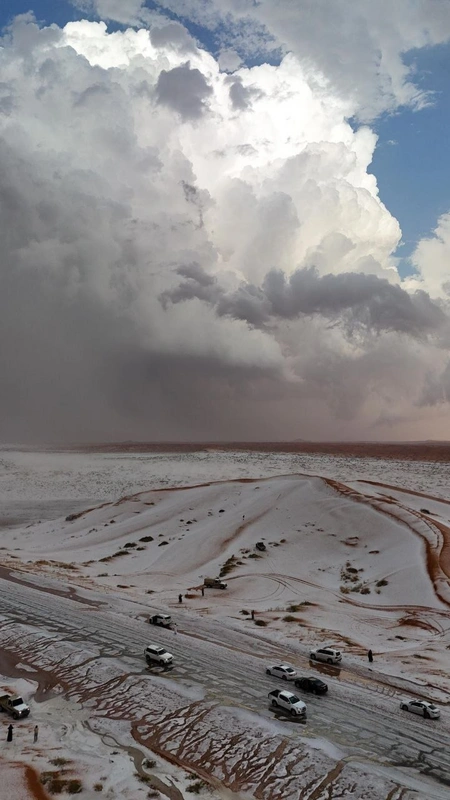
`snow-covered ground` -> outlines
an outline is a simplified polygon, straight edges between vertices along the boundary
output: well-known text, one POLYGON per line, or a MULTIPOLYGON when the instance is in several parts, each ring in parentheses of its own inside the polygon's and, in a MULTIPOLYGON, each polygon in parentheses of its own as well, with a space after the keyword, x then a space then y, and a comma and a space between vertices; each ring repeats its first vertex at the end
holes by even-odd
MULTIPOLYGON (((390 695, 400 692, 427 697, 446 707, 450 640, 450 566, 448 562, 450 514, 449 465, 279 454, 205 452, 179 455, 141 455, 38 453, 3 450, 0 464, 1 544, 2 563, 15 578, 52 595, 59 591, 63 597, 96 598, 127 618, 140 620, 150 609, 168 612, 176 619, 181 638, 199 636, 195 620, 202 620, 204 635, 214 649, 228 632, 242 637, 241 651, 256 635, 259 651, 286 648, 301 664, 311 647, 324 643, 344 650, 344 665, 339 684, 375 689, 390 695), (200 591, 204 577, 221 574, 229 588, 200 591), (366 656, 369 647, 374 651, 373 686, 366 656), (265 543, 266 551, 254 549, 257 541, 265 543)), ((28 686, 33 711, 10 746, 5 743, 0 754, 10 762, 27 763, 39 771, 49 768, 49 751, 71 761, 70 770, 84 775, 82 800, 96 796, 136 798, 163 795, 178 800, 190 795, 186 773, 140 748, 138 758, 134 752, 129 723, 109 719, 91 728, 84 703, 68 708, 67 692, 42 702, 33 701, 33 691, 28 686), (140 780, 136 764, 146 757, 155 760, 151 788, 140 780), (30 740, 32 726, 46 720, 38 748, 30 740)), ((374 770, 352 779, 359 788, 347 797, 440 797, 441 789, 426 790, 409 775, 404 795, 392 794, 384 762, 378 765, 377 790, 368 789, 374 770)), ((211 788, 201 788, 202 797, 246 797, 229 777, 211 788), (236 792, 226 795, 225 783, 236 792)), ((5 659, 0 667, 10 688, 22 691, 17 663, 8 671, 5 659)), ((333 797, 332 781, 308 798, 333 797)), ((450 733, 445 707, 440 722, 431 724, 450 733)), ((20 770, 10 767, 8 780, 25 780, 20 770)), ((204 703, 197 683, 191 702, 204 703)), ((246 724, 255 730, 255 718, 246 724)))
POLYGON ((182 486, 227 479, 270 477, 295 473, 325 476, 346 482, 361 479, 383 482, 445 498, 450 484, 450 463, 356 458, 349 457, 286 453, 268 453, 237 451, 204 450, 192 453, 95 453, 91 454, 16 450, 0 446, 0 521, 23 522, 56 517, 90 505, 117 500, 125 495, 159 487, 182 486))

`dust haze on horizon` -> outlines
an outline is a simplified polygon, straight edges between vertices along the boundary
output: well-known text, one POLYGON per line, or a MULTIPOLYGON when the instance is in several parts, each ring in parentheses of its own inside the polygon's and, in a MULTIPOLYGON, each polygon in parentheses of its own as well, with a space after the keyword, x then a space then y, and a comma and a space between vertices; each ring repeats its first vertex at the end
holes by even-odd
POLYGON ((368 171, 378 141, 373 126, 380 116, 409 106, 418 113, 435 99, 424 94, 402 58, 407 51, 450 41, 450 11, 430 1, 369 4, 337 0, 332 19, 319 0, 303 25, 306 0, 286 9, 276 0, 251 3, 177 1, 186 25, 173 19, 175 6, 167 0, 152 12, 136 0, 92 0, 74 3, 87 17, 61 27, 37 22, 31 13, 16 18, 2 35, 0 60, 0 441, 35 443, 145 441, 225 442, 252 441, 445 441, 449 431, 450 369, 450 209, 436 220, 435 232, 419 241, 411 258, 412 274, 401 276, 395 254, 401 239, 400 225, 379 198, 376 177, 368 171), (211 53, 189 31, 189 22, 223 32, 223 51, 211 53))

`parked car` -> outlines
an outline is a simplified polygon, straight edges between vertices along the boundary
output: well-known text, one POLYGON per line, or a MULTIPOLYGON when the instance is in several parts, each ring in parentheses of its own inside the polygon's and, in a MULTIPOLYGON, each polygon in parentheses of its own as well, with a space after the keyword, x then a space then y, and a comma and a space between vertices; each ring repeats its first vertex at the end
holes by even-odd
POLYGON ((24 718, 28 716, 30 712, 30 708, 23 701, 22 697, 5 694, 5 695, 0 696, 0 711, 5 711, 11 715, 15 719, 24 718))
POLYGON ((440 709, 431 702, 413 699, 409 699, 400 701, 400 708, 403 710, 408 711, 427 718, 439 719, 440 715, 440 709))
POLYGON ((325 682, 318 678, 312 677, 300 677, 295 680, 294 683, 296 687, 305 691, 313 693, 317 695, 322 695, 328 692, 328 687, 325 682))
POLYGON ((150 664, 154 663, 159 664, 166 668, 167 667, 173 665, 173 655, 168 652, 165 648, 159 645, 153 644, 146 647, 144 653, 147 663, 150 664))
POLYGON ((260 541, 255 544, 255 548, 260 551, 266 551, 266 546, 264 542, 260 541))
POLYGON ((291 667, 282 663, 281 665, 276 665, 266 668, 266 674, 275 676, 283 679, 284 680, 294 680, 297 674, 295 670, 291 667))
POLYGON ((155 625, 159 625, 165 627, 169 627, 172 621, 170 615, 162 614, 156 614, 149 617, 149 623, 155 625))
POLYGON ((204 578, 204 587, 209 588, 216 588, 223 589, 223 590, 227 588, 227 583, 222 581, 220 578, 204 578))
POLYGON ((306 705, 298 696, 288 691, 276 690, 269 692, 268 696, 271 706, 283 709, 294 716, 306 717, 306 705))
POLYGON ((335 649, 329 648, 319 648, 321 649, 314 650, 310 652, 310 659, 319 661, 324 662, 330 664, 339 664, 342 660, 342 655, 340 651, 335 649))

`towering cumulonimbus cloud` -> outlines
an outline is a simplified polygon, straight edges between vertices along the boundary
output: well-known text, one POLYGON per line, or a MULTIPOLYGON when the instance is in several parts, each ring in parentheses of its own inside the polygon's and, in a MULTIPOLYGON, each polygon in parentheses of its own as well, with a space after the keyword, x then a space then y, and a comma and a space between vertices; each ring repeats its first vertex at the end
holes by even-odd
POLYGON ((230 75, 180 24, 145 10, 143 3, 99 0, 88 6, 110 18, 133 23, 139 28, 109 33, 105 23, 82 21, 42 29, 29 14, 16 19, 4 38, 0 52, 0 342, 0 440, 173 439, 356 437, 374 429, 381 437, 394 419, 401 438, 420 425, 432 436, 447 385, 448 307, 447 279, 434 255, 447 245, 445 218, 437 232, 432 266, 428 264, 432 241, 422 242, 416 252, 417 276, 402 282, 392 258, 401 236, 398 224, 379 199, 375 177, 368 172, 377 137, 367 125, 354 130, 347 121, 354 108, 338 89, 291 52, 278 65, 240 66, 230 75))

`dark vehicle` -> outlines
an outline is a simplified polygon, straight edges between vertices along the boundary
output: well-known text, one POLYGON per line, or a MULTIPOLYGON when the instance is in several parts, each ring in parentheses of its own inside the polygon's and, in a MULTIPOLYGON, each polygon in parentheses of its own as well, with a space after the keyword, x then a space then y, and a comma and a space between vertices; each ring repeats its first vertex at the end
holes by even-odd
POLYGON ((204 578, 204 587, 207 588, 218 588, 223 590, 227 588, 227 583, 223 582, 220 578, 204 578))
POLYGON ((328 687, 325 682, 318 678, 312 677, 300 677, 293 682, 296 687, 305 691, 313 693, 317 695, 322 695, 328 692, 328 687))
POLYGON ((171 624, 171 616, 163 614, 157 614, 149 617, 149 623, 155 625, 159 625, 165 627, 169 627, 171 624))
POLYGON ((255 546, 256 549, 260 551, 266 551, 266 545, 262 542, 257 542, 255 546))

